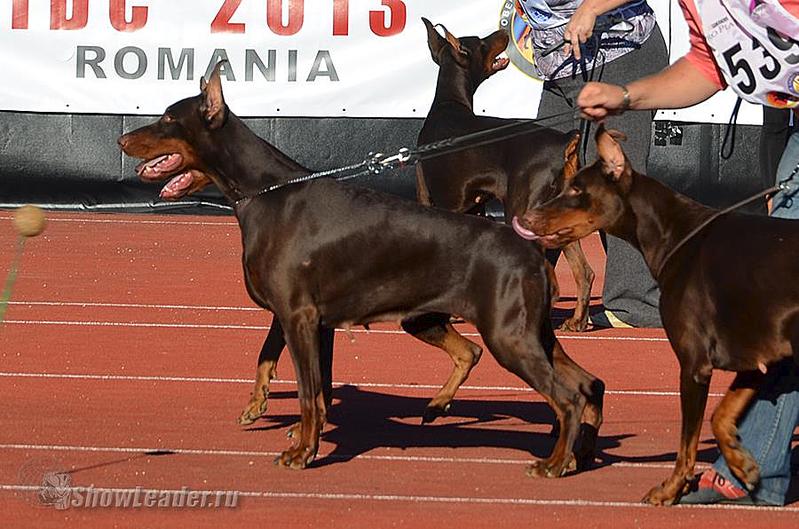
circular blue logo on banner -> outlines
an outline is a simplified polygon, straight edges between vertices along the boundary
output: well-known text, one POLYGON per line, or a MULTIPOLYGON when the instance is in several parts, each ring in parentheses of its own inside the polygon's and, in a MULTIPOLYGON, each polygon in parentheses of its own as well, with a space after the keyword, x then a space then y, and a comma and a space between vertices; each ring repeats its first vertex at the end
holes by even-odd
POLYGON ((535 67, 535 61, 533 51, 532 34, 532 30, 521 13, 515 7, 516 3, 515 0, 508 0, 502 3, 500 22, 500 27, 508 31, 510 42, 507 52, 511 63, 525 74, 536 79, 541 80, 541 78, 535 67))

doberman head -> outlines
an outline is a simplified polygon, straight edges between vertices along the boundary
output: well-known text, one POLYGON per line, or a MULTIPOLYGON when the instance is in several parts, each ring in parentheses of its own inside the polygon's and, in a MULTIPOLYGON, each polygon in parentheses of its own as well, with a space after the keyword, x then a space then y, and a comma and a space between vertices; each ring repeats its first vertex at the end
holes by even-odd
POLYGON ((618 141, 626 139, 622 133, 599 126, 596 136, 598 159, 595 163, 582 169, 565 181, 563 188, 557 196, 522 215, 513 219, 513 226, 517 233, 524 238, 535 241, 547 248, 558 248, 580 239, 600 229, 627 238, 635 234, 630 225, 634 221, 628 213, 629 204, 626 198, 632 186, 633 170, 618 141))
POLYGON ((284 179, 307 172, 276 149, 252 135, 241 121, 228 109, 223 95, 220 71, 224 62, 219 62, 208 80, 200 79, 200 94, 179 101, 169 106, 158 121, 121 136, 118 141, 122 150, 129 156, 145 160, 135 170, 142 180, 152 182, 168 180, 160 194, 161 198, 175 200, 200 190, 213 182, 230 200, 235 201, 258 191, 268 184, 277 183, 278 178, 269 176, 280 174, 284 179), (264 169, 264 174, 252 175, 252 171, 245 171, 243 167, 252 167, 255 157, 264 169), (230 152, 229 145, 240 145, 240 152, 230 152), (269 171, 276 163, 282 171, 269 171))
MULTIPOLYGON (((143 181, 158 182, 168 179, 160 194, 161 198, 173 200, 200 190, 211 182, 211 169, 200 153, 213 146, 213 132, 224 123, 227 111, 220 90, 216 90, 202 78, 200 95, 182 100, 168 107, 158 121, 119 137, 118 143, 123 151, 129 156, 145 160, 136 167, 136 172, 143 181)), ((215 70, 210 83, 219 86, 218 70, 215 70)))
POLYGON ((510 62, 508 58, 499 56, 507 49, 509 41, 508 33, 504 30, 499 30, 484 38, 472 36, 458 38, 453 35, 442 24, 434 25, 427 18, 422 18, 427 30, 429 46, 433 60, 441 69, 444 75, 457 77, 461 82, 452 83, 463 87, 469 92, 463 95, 470 100, 481 83, 496 73, 507 68, 510 62), (436 31, 436 26, 440 27, 444 33, 443 37, 436 31))

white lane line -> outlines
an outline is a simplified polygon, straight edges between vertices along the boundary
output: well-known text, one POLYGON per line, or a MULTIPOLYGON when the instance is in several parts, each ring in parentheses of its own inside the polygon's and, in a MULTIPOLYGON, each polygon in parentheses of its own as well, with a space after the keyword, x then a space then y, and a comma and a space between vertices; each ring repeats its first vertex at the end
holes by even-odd
MULTIPOLYGON (((188 221, 166 220, 123 219, 107 219, 85 218, 48 218, 48 223, 65 223, 108 224, 130 224, 135 225, 139 224, 152 225, 210 226, 231 227, 238 228, 238 223, 235 221, 211 222, 207 221, 188 221)), ((13 216, 0 215, 0 220, 12 220, 13 216)))
MULTIPOLYGON (((561 500, 557 499, 546 499, 487 497, 427 496, 382 494, 340 493, 276 492, 270 491, 236 491, 239 497, 262 499, 303 500, 354 501, 402 503, 431 503, 540 506, 547 507, 571 507, 648 509, 653 507, 638 502, 601 501, 578 499, 561 500)), ((799 511, 797 507, 779 507, 728 505, 684 505, 673 507, 677 509, 732 510, 783 513, 791 513, 799 511)), ((116 493, 135 493, 138 489, 141 494, 153 493, 157 495, 166 492, 172 494, 185 493, 185 490, 94 487, 94 491, 116 493)), ((15 492, 39 492, 41 486, 10 484, 0 484, 0 491, 15 492)), ((197 490, 201 494, 215 495, 217 491, 209 491, 197 490)), ((80 487, 70 487, 71 491, 81 492, 85 490, 80 487)))
POLYGON ((236 330, 256 330, 261 331, 268 330, 269 326, 228 325, 216 324, 186 324, 142 322, 119 322, 97 321, 66 321, 44 320, 19 320, 7 319, 4 323, 10 325, 42 325, 65 326, 90 327, 109 327, 142 328, 209 329, 236 330))
POLYGON ((256 307, 230 306, 186 305, 166 304, 115 303, 91 302, 69 302, 47 301, 32 301, 19 300, 8 302, 9 305, 28 306, 69 307, 94 308, 130 308, 153 309, 184 310, 215 311, 264 312, 264 309, 256 307))
MULTIPOLYGON (((22 444, 0 444, 0 450, 45 451, 101 453, 147 454, 154 456, 172 454, 196 456, 255 457, 274 458, 281 452, 208 449, 127 447, 107 447, 72 445, 22 444)), ((379 455, 361 454, 319 454, 319 459, 328 457, 334 459, 349 460, 353 459, 377 461, 443 463, 520 465, 529 464, 535 457, 521 458, 477 458, 455 457, 379 455)), ((615 462, 608 466, 622 468, 637 468, 670 469, 674 467, 674 463, 645 463, 615 462)), ((710 466, 699 462, 698 467, 705 467, 710 466)))
MULTIPOLYGON (((22 320, 8 319, 3 323, 13 325, 38 325, 116 327, 137 328, 171 328, 241 330, 252 330, 262 331, 269 330, 271 326, 243 325, 204 324, 186 324, 143 322, 78 321, 46 320, 22 320)), ((667 338, 655 337, 609 336, 592 336, 569 334, 557 334, 559 339, 568 340, 601 341, 659 342, 669 343, 667 338)), ((374 329, 370 330, 360 329, 352 329, 351 332, 355 334, 373 334, 408 335, 403 330, 396 330, 374 329)), ((479 333, 460 333, 464 336, 473 337, 479 337, 479 333)), ((339 328, 335 332, 345 332, 339 328)))
MULTIPOLYGON (((113 381, 158 382, 242 384, 252 384, 255 380, 244 378, 196 377, 165 376, 93 374, 14 372, 0 372, 0 378, 26 378, 113 381)), ((427 391, 440 389, 440 385, 422 384, 382 383, 358 381, 333 381, 334 387, 351 386, 371 388, 423 390, 427 391)), ((672 397, 679 397, 679 391, 633 390, 606 390, 605 395, 672 397)), ((531 387, 462 385, 460 391, 536 392, 531 387)), ((296 386, 296 381, 275 379, 270 384, 296 386)), ((709 393, 710 397, 722 397, 723 393, 709 393)))

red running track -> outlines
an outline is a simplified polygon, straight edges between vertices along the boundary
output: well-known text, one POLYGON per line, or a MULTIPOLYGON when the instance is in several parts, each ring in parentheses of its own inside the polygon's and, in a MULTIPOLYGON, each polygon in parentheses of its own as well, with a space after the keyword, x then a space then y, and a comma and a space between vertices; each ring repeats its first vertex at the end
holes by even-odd
MULTIPOLYGON (((796 505, 780 509, 712 506, 655 508, 638 503, 647 490, 670 474, 678 442, 679 422, 676 361, 661 330, 613 330, 560 335, 570 356, 607 382, 606 412, 596 469, 557 480, 533 480, 524 475, 525 464, 550 452, 554 441, 548 434, 553 415, 539 396, 486 355, 453 404, 452 415, 432 425, 420 426, 420 413, 450 369, 448 357, 389 326, 337 338, 334 371, 335 399, 316 464, 303 472, 273 467, 272 458, 288 445, 284 429, 298 419, 294 377, 288 356, 281 362, 267 417, 248 428, 234 422, 247 400, 257 355, 271 317, 250 303, 241 280, 239 230, 231 218, 52 214, 46 234, 28 242, 5 323, 0 328, 0 519, 4 528, 29 527, 353 527, 695 527, 732 523, 740 527, 797 527, 799 511, 796 505), (69 470, 72 487, 92 486, 122 494, 129 490, 239 491, 236 508, 71 508, 63 511, 40 505, 35 493, 47 471, 69 470)), ((15 238, 8 213, 0 214, 0 271, 9 268, 15 238)), ((706 422, 699 454, 705 467, 716 453, 706 422)), ((600 292, 602 251, 594 238, 586 246, 600 277, 594 293, 600 292)), ((719 372, 714 379, 711 407, 731 377, 719 372)), ((564 297, 575 295, 571 280, 559 269, 564 297)))

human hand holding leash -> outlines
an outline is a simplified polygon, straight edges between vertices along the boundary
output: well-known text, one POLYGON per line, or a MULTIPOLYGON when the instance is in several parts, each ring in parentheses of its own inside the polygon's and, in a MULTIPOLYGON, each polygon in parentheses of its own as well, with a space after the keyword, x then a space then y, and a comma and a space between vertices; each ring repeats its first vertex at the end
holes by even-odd
POLYGON ((579 6, 568 22, 563 37, 565 43, 564 50, 566 54, 573 53, 576 60, 581 60, 581 49, 580 44, 584 44, 593 33, 597 17, 599 13, 595 11, 590 2, 585 2, 579 6))
POLYGON ((595 82, 589 82, 583 88, 579 94, 577 100, 577 104, 580 110, 581 117, 594 121, 602 121, 608 116, 621 114, 631 107, 631 99, 629 91, 626 87, 617 85, 595 82))

